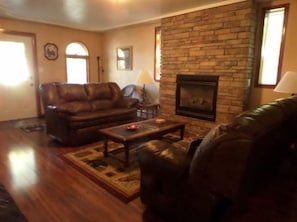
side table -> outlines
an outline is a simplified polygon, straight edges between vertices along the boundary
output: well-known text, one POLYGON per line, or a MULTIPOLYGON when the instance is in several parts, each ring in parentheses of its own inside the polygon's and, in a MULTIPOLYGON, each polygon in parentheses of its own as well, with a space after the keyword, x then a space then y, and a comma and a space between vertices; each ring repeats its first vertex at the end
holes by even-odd
POLYGON ((140 103, 139 105, 138 103, 137 111, 138 117, 145 119, 154 118, 158 115, 158 113, 160 105, 155 103, 156 104, 148 104, 140 103))

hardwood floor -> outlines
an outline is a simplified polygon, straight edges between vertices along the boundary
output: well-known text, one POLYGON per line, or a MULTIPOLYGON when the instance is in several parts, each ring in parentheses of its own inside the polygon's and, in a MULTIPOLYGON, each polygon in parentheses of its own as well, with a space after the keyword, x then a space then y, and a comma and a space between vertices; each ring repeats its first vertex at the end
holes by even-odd
POLYGON ((42 131, 27 133, 19 129, 20 126, 33 122, 39 122, 43 119, 29 119, 27 120, 0 122, 0 181, 6 188, 9 192, 19 208, 30 222, 57 222, 61 221, 66 222, 98 221, 102 222, 125 221, 161 221, 152 214, 147 218, 142 216, 145 209, 139 198, 127 204, 122 202, 64 162, 57 156, 60 152, 71 149, 71 147, 64 147, 54 142, 42 131))

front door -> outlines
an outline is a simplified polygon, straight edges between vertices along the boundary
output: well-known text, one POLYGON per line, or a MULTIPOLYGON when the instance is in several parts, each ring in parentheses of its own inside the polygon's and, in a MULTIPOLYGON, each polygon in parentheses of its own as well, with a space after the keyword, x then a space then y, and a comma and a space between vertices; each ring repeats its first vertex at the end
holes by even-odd
POLYGON ((0 32, 0 101, 1 99, 0 121, 29 118, 38 116, 35 82, 35 74, 33 42, 35 39, 30 35, 11 33, 0 32))

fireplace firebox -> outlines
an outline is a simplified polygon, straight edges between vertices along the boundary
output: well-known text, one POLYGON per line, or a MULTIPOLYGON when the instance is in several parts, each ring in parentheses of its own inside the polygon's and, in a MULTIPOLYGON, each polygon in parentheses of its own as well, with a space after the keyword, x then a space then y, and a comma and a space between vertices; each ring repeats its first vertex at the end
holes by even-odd
POLYGON ((216 117, 216 108, 217 96, 218 84, 219 76, 203 75, 188 75, 179 74, 177 75, 176 98, 176 115, 180 115, 202 119, 206 120, 215 121, 216 117))

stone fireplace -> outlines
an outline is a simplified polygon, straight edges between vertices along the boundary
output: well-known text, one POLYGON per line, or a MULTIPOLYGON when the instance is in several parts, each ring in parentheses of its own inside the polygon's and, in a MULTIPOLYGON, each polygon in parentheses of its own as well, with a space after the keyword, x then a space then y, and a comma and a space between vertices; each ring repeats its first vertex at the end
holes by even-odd
MULTIPOLYGON (((185 133, 192 137, 203 137, 210 129, 219 124, 228 122, 247 108, 249 99, 253 67, 255 26, 256 17, 254 4, 252 0, 249 0, 201 10, 171 17, 161 19, 162 41, 162 58, 160 88, 160 117, 186 122, 185 133), (184 101, 177 101, 176 93, 180 86, 177 82, 179 74, 194 76, 198 76, 201 74, 212 77, 218 77, 218 85, 215 106, 212 99, 216 96, 203 95, 205 101, 211 104, 207 114, 200 108, 193 111, 194 105, 188 105, 197 101, 189 101, 186 105, 184 101), (181 106, 180 109, 176 110, 176 104, 181 106)), ((193 97, 200 97, 196 94, 202 93, 203 90, 194 92, 193 97)), ((180 95, 187 93, 186 91, 181 91, 180 95)), ((197 99, 199 103, 205 103, 199 99, 197 99)))
POLYGON ((215 121, 216 115, 216 109, 217 93, 219 76, 199 75, 186 75, 178 74, 176 80, 176 107, 175 105, 176 115, 187 116, 200 119, 215 121))

